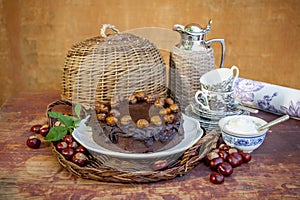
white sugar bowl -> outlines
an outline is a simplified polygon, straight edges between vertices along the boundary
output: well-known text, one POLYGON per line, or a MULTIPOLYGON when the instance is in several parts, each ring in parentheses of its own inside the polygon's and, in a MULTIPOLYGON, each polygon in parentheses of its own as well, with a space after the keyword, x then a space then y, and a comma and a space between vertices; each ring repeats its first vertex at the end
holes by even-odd
POLYGON ((268 129, 265 129, 260 131, 256 130, 261 126, 267 123, 266 121, 257 117, 246 115, 237 115, 233 116, 229 116, 222 118, 219 122, 219 126, 221 130, 223 140, 227 145, 249 153, 261 146, 267 133, 268 129))

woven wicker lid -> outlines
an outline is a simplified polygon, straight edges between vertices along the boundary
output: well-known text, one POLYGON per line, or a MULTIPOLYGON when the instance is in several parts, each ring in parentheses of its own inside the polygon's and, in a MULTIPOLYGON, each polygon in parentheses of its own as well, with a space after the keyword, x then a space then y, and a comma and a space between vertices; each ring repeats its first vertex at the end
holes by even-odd
POLYGON ((105 25, 101 30, 101 36, 94 37, 73 45, 66 56, 63 73, 62 84, 62 98, 71 101, 82 104, 87 108, 93 107, 94 101, 108 102, 114 95, 121 95, 128 98, 134 92, 142 90, 149 94, 166 95, 166 67, 162 56, 157 48, 151 42, 144 38, 128 33, 119 33, 112 25, 105 25), (106 28, 111 28, 117 33, 108 35, 104 34, 106 28))

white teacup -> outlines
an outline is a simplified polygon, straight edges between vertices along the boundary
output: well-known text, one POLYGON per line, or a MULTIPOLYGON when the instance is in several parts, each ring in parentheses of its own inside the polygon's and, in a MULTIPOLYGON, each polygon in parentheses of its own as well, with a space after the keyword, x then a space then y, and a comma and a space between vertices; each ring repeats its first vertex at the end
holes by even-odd
POLYGON ((198 90, 195 95, 195 101, 204 109, 210 111, 226 111, 228 107, 229 107, 235 103, 235 94, 234 90, 227 92, 219 92, 211 91, 203 89, 204 90, 198 90))
POLYGON ((234 66, 233 65, 230 69, 228 68, 220 68, 212 70, 202 75, 200 79, 201 89, 202 90, 207 90, 217 92, 229 92, 233 90, 234 88, 234 84, 239 75, 239 71, 238 67, 234 66))

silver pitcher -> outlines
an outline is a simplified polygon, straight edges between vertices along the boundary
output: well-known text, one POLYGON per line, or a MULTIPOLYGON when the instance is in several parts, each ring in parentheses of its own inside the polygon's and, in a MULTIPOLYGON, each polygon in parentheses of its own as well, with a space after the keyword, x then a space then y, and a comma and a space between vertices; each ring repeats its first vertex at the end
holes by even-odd
POLYGON ((212 24, 212 20, 211 19, 206 27, 207 28, 201 28, 199 25, 195 24, 189 24, 185 26, 177 24, 173 25, 173 30, 177 31, 180 33, 181 37, 181 44, 180 48, 185 49, 183 50, 200 51, 207 51, 208 48, 211 48, 211 44, 217 42, 221 42, 222 52, 220 68, 223 67, 224 63, 225 49, 225 44, 224 39, 212 39, 208 41, 206 41, 206 34, 210 32, 210 29, 212 24))
POLYGON ((222 49, 221 62, 218 67, 222 68, 224 64, 225 50, 225 44, 224 39, 212 39, 206 42, 206 35, 210 30, 212 24, 212 20, 210 20, 207 26, 203 28, 196 24, 190 24, 185 26, 177 24, 173 25, 173 30, 179 32, 181 36, 181 41, 177 44, 172 47, 170 58, 169 85, 169 87, 171 94, 177 101, 181 105, 181 109, 184 109, 193 101, 196 91, 200 89, 200 83, 199 78, 205 73, 216 68, 215 61, 214 51, 210 44, 220 41, 222 49))

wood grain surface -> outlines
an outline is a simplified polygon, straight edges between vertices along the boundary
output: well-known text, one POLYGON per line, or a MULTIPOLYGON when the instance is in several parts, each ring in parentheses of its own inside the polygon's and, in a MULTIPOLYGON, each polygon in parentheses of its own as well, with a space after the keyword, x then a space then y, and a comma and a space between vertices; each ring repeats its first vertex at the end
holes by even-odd
MULTIPOLYGON (((214 185, 209 182, 209 175, 212 171, 201 163, 187 175, 167 181, 143 184, 123 184, 100 182, 75 177, 61 167, 52 153, 49 143, 43 142, 40 149, 31 149, 26 146, 26 140, 31 134, 29 130, 32 125, 46 123, 45 111, 48 104, 60 98, 60 91, 31 91, 19 93, 13 96, 1 107, 0 118, 0 200, 13 199, 99 199, 223 199, 300 199, 300 158, 299 154, 300 126, 300 121, 291 119, 270 129, 262 146, 252 153, 252 161, 234 169, 234 173, 230 177, 226 177, 223 185, 214 185)), ((261 111, 258 116, 268 121, 278 117, 261 111)))

